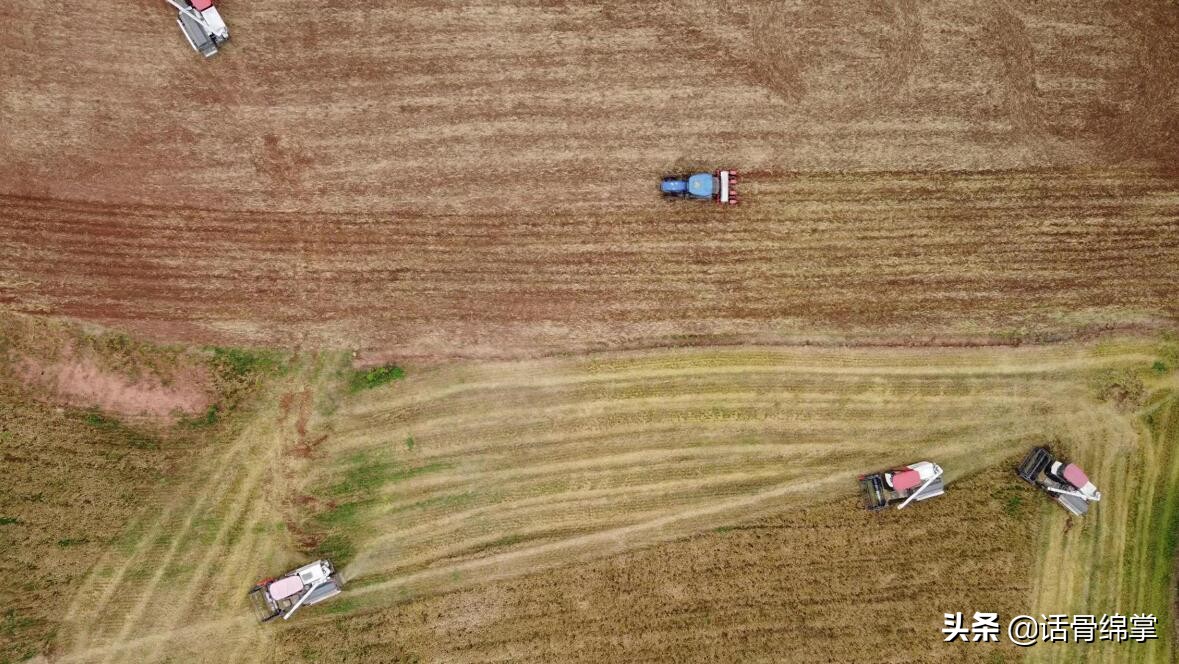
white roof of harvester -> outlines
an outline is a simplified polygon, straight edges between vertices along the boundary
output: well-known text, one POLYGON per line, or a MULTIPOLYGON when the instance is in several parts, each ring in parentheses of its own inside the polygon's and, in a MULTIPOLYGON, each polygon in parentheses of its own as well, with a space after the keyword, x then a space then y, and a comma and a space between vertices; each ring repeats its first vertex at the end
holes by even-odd
POLYGON ((276 601, 288 598, 300 592, 304 589, 304 582, 297 576, 287 576, 273 582, 268 586, 267 591, 270 595, 272 599, 276 601))
POLYGON ((1066 481, 1078 488, 1084 488, 1089 482, 1087 476, 1077 465, 1069 463, 1062 471, 1062 475, 1066 481))
POLYGON ((895 473, 891 477, 892 488, 897 491, 904 491, 919 486, 922 482, 919 472, 913 469, 910 469, 895 473))

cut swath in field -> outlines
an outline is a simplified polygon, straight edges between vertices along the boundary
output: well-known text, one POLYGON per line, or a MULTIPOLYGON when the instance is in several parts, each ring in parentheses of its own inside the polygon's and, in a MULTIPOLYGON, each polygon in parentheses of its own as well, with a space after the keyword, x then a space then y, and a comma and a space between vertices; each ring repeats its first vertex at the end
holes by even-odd
POLYGON ((470 364, 415 371, 395 388, 366 393, 337 414, 327 471, 310 484, 324 510, 307 526, 324 536, 322 554, 352 560, 344 568, 356 597, 378 590, 424 593, 622 551, 854 490, 858 472, 914 459, 934 458, 946 468, 949 482, 1014 455, 1031 441, 1069 437, 1106 423, 1115 412, 1093 414, 1092 374, 1098 369, 1150 364, 1154 350, 1144 346, 1111 353, 1068 349, 892 351, 746 349, 644 353, 575 360, 470 364))
POLYGON ((336 603, 299 615, 301 625, 348 619, 339 614, 385 607, 391 599, 415 600, 636 549, 855 493, 858 472, 921 458, 935 459, 947 469, 946 505, 954 504, 955 481, 1020 455, 1030 443, 1051 439, 1071 442, 1080 453, 1104 431, 1124 431, 1131 415, 1100 401, 1102 376, 1148 368, 1160 355, 1154 343, 1129 342, 1099 346, 920 350, 745 348, 612 354, 587 358, 410 367, 403 379, 355 393, 335 376, 336 394, 314 413, 308 385, 317 384, 316 373, 290 378, 302 414, 291 423, 289 396, 265 407, 196 472, 214 480, 181 487, 147 532, 129 535, 130 553, 95 569, 96 586, 109 598, 109 613, 84 600, 70 616, 80 626, 66 660, 133 661, 175 652, 207 661, 243 661, 267 647, 245 605, 244 589, 261 575, 301 561, 269 527, 283 498, 267 491, 302 431, 322 441, 297 459, 310 474, 284 478, 312 493, 285 506, 285 517, 345 570, 348 591, 336 603), (131 573, 147 560, 166 560, 166 572, 131 573))
MULTIPOLYGON (((1179 377, 1174 370, 1179 354, 1173 348, 1149 369, 1118 376, 1105 375, 1102 379, 1131 384, 1128 400, 1119 404, 1125 418, 1104 418, 1091 414, 1070 426, 1070 439, 1093 476, 1117 490, 1105 492, 1101 503, 1082 519, 1067 518, 1055 504, 1047 500, 1041 516, 1039 565, 1032 600, 1032 614, 1155 615, 1159 639, 1141 643, 1102 642, 1064 647, 1037 647, 1030 652, 1030 662, 1161 662, 1174 660, 1176 534, 1179 530, 1179 400, 1179 377)), ((1105 392, 1126 398, 1125 385, 1105 392)))
POLYGON ((1034 573, 1039 513, 1012 499, 1023 494, 1022 482, 1004 466, 994 466, 977 475, 954 482, 952 500, 931 501, 916 509, 882 515, 862 511, 855 497, 826 499, 815 505, 792 505, 779 513, 606 558, 496 582, 480 583, 456 592, 389 604, 360 614, 305 622, 276 640, 277 660, 330 661, 341 649, 384 662, 442 661, 458 664, 510 661, 514 664, 630 662, 770 661, 808 664, 879 661, 882 651, 894 662, 956 661, 965 664, 1015 664, 1022 652, 1011 644, 944 644, 940 639, 941 612, 983 607, 1006 615, 1027 610, 1026 590, 1034 573), (963 527, 963 514, 969 514, 970 527, 963 527))

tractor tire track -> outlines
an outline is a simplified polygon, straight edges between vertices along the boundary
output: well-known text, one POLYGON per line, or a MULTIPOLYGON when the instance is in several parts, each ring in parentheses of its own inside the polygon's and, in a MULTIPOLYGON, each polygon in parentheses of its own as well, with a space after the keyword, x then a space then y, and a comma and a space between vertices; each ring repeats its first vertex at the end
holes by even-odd
MULTIPOLYGON (((123 627, 113 639, 117 642, 127 639, 128 634, 127 627, 141 616, 146 607, 146 600, 153 596, 167 573, 172 562, 179 556, 183 554, 181 546, 194 536, 194 527, 200 515, 204 513, 207 507, 215 505, 217 497, 223 495, 237 484, 240 478, 229 470, 229 465, 245 452, 245 446, 234 445, 233 455, 227 455, 226 463, 214 477, 219 478, 193 500, 185 504, 189 509, 185 518, 178 528, 168 533, 169 545, 161 558, 151 560, 155 570, 147 581, 146 590, 139 595, 140 599, 128 608, 124 614, 123 627)), ((100 609, 104 615, 109 612, 109 608, 100 609)), ((122 598, 117 591, 113 594, 122 598)))
MULTIPOLYGON (((1031 441, 1053 436, 1083 439, 1086 448, 1128 435, 1114 414, 1092 409, 1089 377, 1099 372, 1149 364, 1152 345, 1127 340, 1103 347, 926 350, 897 349, 765 348, 617 353, 583 358, 459 364, 413 370, 406 381, 356 396, 333 415, 332 436, 299 491, 334 485, 355 463, 356 452, 389 456, 362 457, 371 469, 431 470, 376 487, 368 500, 378 508, 351 516, 361 527, 358 556, 344 571, 355 610, 379 607, 390 601, 423 597, 620 553, 850 493, 855 474, 911 458, 935 458, 947 468, 950 492, 956 481, 1018 454, 1031 441), (769 440, 742 440, 742 431, 766 431, 766 421, 746 410, 737 420, 652 419, 646 426, 611 416, 610 398, 623 410, 673 413, 705 396, 719 407, 780 403, 769 440), (564 425, 581 417, 604 418, 599 436, 588 436, 564 425), (474 502, 450 502, 455 490, 470 492, 474 502), (487 432, 518 429, 512 434, 482 438, 477 423, 487 432), (400 431, 413 431, 416 444, 406 450, 400 431), (702 435, 703 447, 684 445, 685 436, 702 435), (515 407, 519 399, 533 404, 533 414, 515 407), (530 426, 531 419, 549 422, 551 430, 530 426), (591 396, 583 411, 568 406, 591 396)), ((155 662, 168 653, 198 661, 252 661, 268 652, 270 631, 260 639, 247 620, 224 617, 243 608, 230 587, 257 573, 258 558, 275 555, 267 537, 247 534, 228 542, 236 523, 249 534, 269 500, 258 469, 281 464, 282 422, 276 430, 247 428, 240 438, 252 441, 252 466, 234 473, 233 489, 218 501, 224 520, 208 543, 188 554, 196 571, 169 600, 160 584, 126 588, 137 599, 110 632, 63 656, 60 661, 155 662), (205 583, 216 585, 208 603, 198 601, 205 583), (218 633, 218 645, 210 646, 195 635, 218 633), (212 575, 214 561, 222 561, 220 583, 212 575)), ((310 624, 339 618, 313 611, 298 618, 310 624)), ((359 496, 335 496, 342 505, 359 496)))
MULTIPOLYGON (((197 478, 191 486, 206 486, 202 491, 181 493, 184 497, 172 503, 156 521, 149 531, 139 538, 132 553, 125 558, 108 581, 101 581, 96 574, 103 568, 96 566, 82 586, 88 593, 95 585, 103 587, 94 607, 88 611, 80 606, 86 595, 80 594, 67 612, 80 630, 72 640, 74 649, 89 649, 95 630, 101 628, 105 617, 112 612, 111 603, 117 601, 130 573, 137 565, 141 565, 160 540, 172 526, 174 518, 183 518, 177 537, 169 535, 167 539, 170 543, 164 558, 169 560, 177 551, 182 535, 189 532, 201 506, 209 502, 212 496, 225 488, 230 479, 226 473, 244 449, 239 445, 233 445, 223 454, 210 462, 211 468, 197 474, 197 478), (210 486, 203 478, 219 478, 216 484, 210 486), (88 618, 81 617, 83 612, 91 614, 88 618)), ((163 572, 165 566, 160 566, 157 575, 163 572)))
MULTIPOLYGON (((89 611, 76 601, 74 615, 77 622, 88 622, 88 627, 72 640, 73 645, 62 660, 83 659, 96 662, 159 661, 165 648, 176 645, 166 638, 151 638, 155 634, 187 633, 183 623, 220 622, 223 607, 244 611, 242 584, 257 574, 259 565, 280 555, 274 543, 266 544, 255 530, 265 509, 275 510, 270 504, 260 480, 279 466, 274 450, 284 447, 286 438, 270 420, 269 396, 262 399, 256 415, 238 432, 226 450, 195 471, 189 491, 180 491, 174 504, 138 544, 133 555, 125 560, 96 606, 89 611), (145 561, 150 545, 162 536, 169 529, 169 548, 151 560, 156 572, 142 583, 129 577, 128 570, 145 561), (190 577, 178 590, 164 587, 164 578, 174 566, 190 577), (198 523, 211 518, 221 521, 209 538, 199 536, 198 523), (141 649, 126 650, 121 644, 140 644, 141 649), (195 603, 204 595, 207 603, 197 610, 195 603), (115 622, 89 618, 108 614, 115 622), (232 544, 227 540, 234 531, 238 535, 232 544)), ((250 647, 246 636, 228 632, 218 636, 222 644, 247 639, 236 648, 243 653, 250 647)), ((212 658, 224 662, 223 654, 212 658)))
MULTIPOLYGON (((217 591, 216 600, 229 602, 230 606, 244 609, 242 584, 227 581, 248 578, 257 568, 259 560, 271 560, 276 548, 254 532, 263 519, 263 514, 269 512, 270 522, 279 516, 271 500, 283 491, 273 486, 275 469, 283 467, 278 452, 288 447, 285 438, 287 422, 281 418, 277 425, 261 418, 254 423, 254 428, 241 433, 242 438, 254 441, 251 462, 245 465, 249 470, 241 487, 227 504, 222 503, 222 524, 206 552, 199 560, 191 579, 185 587, 169 599, 169 612, 163 616, 153 615, 147 629, 160 629, 161 617, 164 631, 176 630, 182 622, 201 618, 201 612, 211 607, 193 608, 196 601, 211 590, 217 591), (232 545, 228 540, 235 530, 239 533, 232 545), (271 479, 271 484, 263 484, 263 478, 271 479)), ((165 645, 161 643, 147 654, 147 661, 156 661, 165 645)))

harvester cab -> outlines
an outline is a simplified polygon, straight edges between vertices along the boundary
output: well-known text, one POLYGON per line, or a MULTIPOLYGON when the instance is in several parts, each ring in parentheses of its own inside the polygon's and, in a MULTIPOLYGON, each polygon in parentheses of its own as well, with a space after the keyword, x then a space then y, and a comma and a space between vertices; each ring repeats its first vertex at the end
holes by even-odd
POLYGON ((260 622, 267 622, 280 616, 286 621, 303 605, 315 605, 341 593, 343 585, 330 561, 319 560, 287 573, 281 577, 264 580, 255 585, 248 594, 256 615, 260 622))
POLYGON ((737 204, 736 186, 737 176, 736 171, 721 170, 714 172, 703 172, 686 175, 670 175, 662 178, 660 186, 661 193, 667 198, 683 198, 697 200, 713 200, 721 204, 737 204))
POLYGON ((918 501, 930 499, 944 494, 943 469, 930 461, 922 461, 903 467, 862 476, 858 478, 864 495, 866 509, 873 511, 881 510, 890 505, 899 503, 896 509, 902 509, 914 500, 918 501))
POLYGON ((1101 494, 1080 468, 1074 464, 1058 460, 1046 447, 1037 447, 1032 449, 1017 469, 1017 473, 1023 480, 1049 493, 1071 514, 1082 516, 1088 511, 1089 503, 1101 500, 1101 494))
POLYGON ((165 0, 179 12, 177 22, 186 38, 193 48, 207 58, 218 52, 218 46, 229 39, 228 29, 214 5, 215 0, 165 0))

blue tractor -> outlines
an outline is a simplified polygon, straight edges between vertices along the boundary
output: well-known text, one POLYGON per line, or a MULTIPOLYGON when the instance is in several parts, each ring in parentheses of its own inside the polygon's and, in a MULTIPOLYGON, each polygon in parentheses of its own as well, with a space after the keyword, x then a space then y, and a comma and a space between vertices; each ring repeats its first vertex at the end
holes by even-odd
POLYGON ((706 172, 683 175, 666 176, 662 179, 660 187, 661 193, 667 198, 684 198, 698 200, 713 200, 720 204, 737 204, 737 199, 735 187, 737 179, 736 171, 720 170, 715 172, 706 172))

